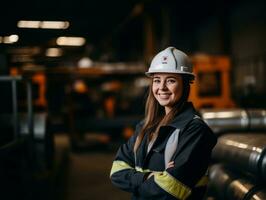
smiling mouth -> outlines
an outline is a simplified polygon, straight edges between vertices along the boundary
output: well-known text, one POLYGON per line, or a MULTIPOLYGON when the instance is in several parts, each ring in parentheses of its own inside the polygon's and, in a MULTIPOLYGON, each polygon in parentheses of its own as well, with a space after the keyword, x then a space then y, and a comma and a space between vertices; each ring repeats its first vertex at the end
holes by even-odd
POLYGON ((170 96, 170 94, 158 94, 158 96, 162 99, 168 99, 170 96))
POLYGON ((172 95, 169 93, 160 93, 157 95, 166 95, 164 96, 168 95, 172 95))

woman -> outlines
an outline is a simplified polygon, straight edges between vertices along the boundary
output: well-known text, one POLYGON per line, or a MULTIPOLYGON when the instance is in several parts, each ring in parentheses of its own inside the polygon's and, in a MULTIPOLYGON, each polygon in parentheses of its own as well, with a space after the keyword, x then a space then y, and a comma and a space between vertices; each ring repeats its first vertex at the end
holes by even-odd
POLYGON ((188 100, 190 85, 194 79, 192 71, 192 66, 187 55, 173 47, 169 47, 156 55, 152 61, 149 70, 146 74, 151 78, 151 84, 149 93, 146 104, 145 119, 137 125, 135 133, 128 141, 127 143, 122 145, 118 151, 111 170, 111 180, 114 185, 121 189, 132 193, 132 200, 191 199, 199 200, 202 199, 206 188, 207 180, 206 174, 209 163, 212 150, 216 143, 217 139, 210 129, 196 114, 192 104, 188 100))

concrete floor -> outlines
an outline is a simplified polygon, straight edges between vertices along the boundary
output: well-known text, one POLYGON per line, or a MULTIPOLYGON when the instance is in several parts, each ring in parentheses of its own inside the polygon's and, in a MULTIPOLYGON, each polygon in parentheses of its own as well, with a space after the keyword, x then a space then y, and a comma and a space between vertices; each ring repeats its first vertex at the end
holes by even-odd
POLYGON ((109 176, 113 160, 116 152, 120 144, 115 144, 114 146, 106 148, 106 144, 101 146, 97 145, 88 149, 84 149, 84 148, 73 151, 71 151, 70 146, 69 139, 66 134, 58 134, 55 136, 56 156, 56 160, 58 164, 56 172, 57 176, 54 185, 54 193, 55 195, 52 200, 125 200, 130 199, 130 194, 120 190, 114 187, 111 183, 109 176), (66 157, 63 159, 61 158, 66 157))
POLYGON ((69 164, 66 176, 66 192, 64 196, 66 200, 123 200, 130 199, 130 194, 119 190, 112 185, 109 178, 109 175, 113 159, 115 154, 114 153, 91 151, 92 152, 86 151, 88 152, 76 153, 70 153, 69 160, 69 164))

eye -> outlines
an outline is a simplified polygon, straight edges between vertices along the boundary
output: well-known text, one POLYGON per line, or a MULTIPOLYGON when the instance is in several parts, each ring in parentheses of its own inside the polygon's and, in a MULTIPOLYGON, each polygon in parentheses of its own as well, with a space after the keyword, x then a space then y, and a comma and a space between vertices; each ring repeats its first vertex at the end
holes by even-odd
POLYGON ((156 84, 160 83, 160 79, 153 79, 153 83, 158 83, 156 84))
POLYGON ((172 78, 168 79, 167 78, 167 82, 168 84, 172 84, 176 83, 176 80, 172 78))

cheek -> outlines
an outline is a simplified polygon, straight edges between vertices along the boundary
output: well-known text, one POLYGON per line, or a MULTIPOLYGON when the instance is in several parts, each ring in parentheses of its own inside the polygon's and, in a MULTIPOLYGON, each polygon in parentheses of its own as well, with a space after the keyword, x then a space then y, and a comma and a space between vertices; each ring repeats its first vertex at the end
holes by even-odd
POLYGON ((152 89, 153 96, 154 94, 155 96, 157 89, 153 84, 152 89))
POLYGON ((182 92, 180 91, 176 94, 176 98, 175 96, 176 100, 179 100, 181 98, 182 92))
POLYGON ((181 85, 179 85, 173 88, 172 89, 173 92, 175 97, 173 97, 177 100, 179 100, 181 98, 183 90, 182 89, 181 85))

